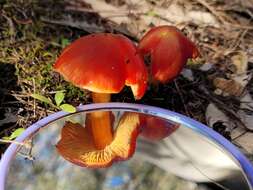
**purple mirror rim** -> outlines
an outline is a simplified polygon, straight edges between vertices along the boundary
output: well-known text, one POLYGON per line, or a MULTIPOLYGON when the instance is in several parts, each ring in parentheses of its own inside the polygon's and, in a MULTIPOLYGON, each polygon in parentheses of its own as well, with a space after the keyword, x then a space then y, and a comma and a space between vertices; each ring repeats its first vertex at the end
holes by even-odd
MULTIPOLYGON (((79 112, 101 110, 120 110, 144 113, 152 115, 161 117, 182 124, 187 127, 192 129, 197 132, 205 136, 214 142, 228 152, 232 157, 239 165, 243 171, 246 178, 249 184, 251 189, 253 189, 253 167, 249 160, 231 143, 222 136, 214 131, 212 129, 201 123, 178 113, 164 109, 152 106, 138 104, 120 103, 100 103, 98 104, 94 104, 82 105, 77 108, 77 112, 73 113, 75 114, 79 112)), ((16 142, 22 142, 32 134, 41 128, 52 122, 67 116, 72 115, 71 113, 67 113, 63 111, 59 111, 48 116, 38 121, 26 129, 20 136, 15 139, 16 142)), ((16 153, 17 149, 21 146, 16 144, 12 143, 4 153, 0 162, 0 189, 5 190, 5 182, 7 178, 8 173, 11 162, 16 153)))

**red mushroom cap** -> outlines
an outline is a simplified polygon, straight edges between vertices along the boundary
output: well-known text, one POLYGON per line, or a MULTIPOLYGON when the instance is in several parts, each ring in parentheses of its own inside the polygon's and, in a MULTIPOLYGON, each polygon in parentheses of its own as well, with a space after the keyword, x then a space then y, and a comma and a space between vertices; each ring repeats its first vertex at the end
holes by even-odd
POLYGON ((151 68, 152 76, 154 79, 164 83, 169 81, 175 78, 181 71, 183 67, 186 63, 188 58, 196 58, 199 54, 199 53, 195 45, 179 31, 176 27, 170 26, 160 26, 152 28, 148 33, 147 32, 141 40, 138 47, 139 50, 143 56, 147 55, 147 54, 151 56, 151 68))
POLYGON ((135 45, 127 38, 121 35, 101 33, 99 34, 93 34, 85 36, 75 41, 65 49, 58 59, 53 68, 58 72, 63 75, 66 80, 71 82, 78 87, 99 93, 117 93, 121 91, 125 84, 131 87, 134 95, 136 99, 140 99, 145 93, 147 86, 147 71, 142 58, 137 52, 135 45))
POLYGON ((140 114, 140 119, 141 131, 140 135, 144 137, 149 140, 156 141, 162 140, 172 134, 179 126, 179 124, 172 122, 167 121, 169 120, 162 119, 155 116, 140 114))

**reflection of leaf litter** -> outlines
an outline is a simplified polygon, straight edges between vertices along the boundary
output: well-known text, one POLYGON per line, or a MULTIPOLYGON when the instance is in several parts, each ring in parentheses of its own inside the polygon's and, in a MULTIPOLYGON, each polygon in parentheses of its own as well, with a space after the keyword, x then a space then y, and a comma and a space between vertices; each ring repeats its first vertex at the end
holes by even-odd
POLYGON ((116 188, 121 187, 128 183, 131 179, 131 171, 128 165, 129 164, 123 163, 121 165, 117 164, 118 165, 113 165, 110 169, 106 174, 105 180, 104 182, 104 186, 105 186, 104 190, 112 188, 116 188))
POLYGON ((192 130, 185 127, 180 127, 176 132, 169 137, 164 139, 160 143, 151 142, 147 142, 143 139, 140 140, 138 144, 138 154, 139 158, 144 158, 154 164, 171 173, 186 179, 197 182, 209 182, 214 183, 219 186, 223 186, 224 185, 217 182, 225 178, 229 178, 235 173, 239 172, 238 166, 222 151, 212 142, 207 140, 204 136, 194 132, 192 130))
POLYGON ((120 176, 114 176, 112 177, 108 179, 107 178, 106 186, 113 188, 115 187, 122 186, 125 182, 126 181, 128 180, 128 177, 125 181, 124 177, 120 176))

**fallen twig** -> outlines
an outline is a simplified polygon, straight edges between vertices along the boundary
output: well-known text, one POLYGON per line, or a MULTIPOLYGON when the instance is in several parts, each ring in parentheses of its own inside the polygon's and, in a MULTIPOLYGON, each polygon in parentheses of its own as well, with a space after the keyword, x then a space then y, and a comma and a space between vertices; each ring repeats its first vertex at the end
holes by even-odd
MULTIPOLYGON (((42 17, 41 20, 44 22, 65 26, 67 26, 79 29, 86 31, 88 33, 109 32, 108 31, 108 27, 100 26, 99 26, 95 24, 91 24, 84 21, 75 21, 71 19, 65 20, 58 20, 50 19, 42 17)), ((138 40, 135 36, 128 31, 124 30, 120 27, 118 25, 113 26, 114 24, 110 22, 110 27, 111 32, 114 32, 122 34, 137 42, 138 40)))
POLYGON ((104 32, 105 30, 106 29, 102 27, 97 25, 91 24, 88 23, 83 21, 81 22, 75 21, 71 19, 65 20, 58 20, 50 19, 42 17, 41 19, 43 22, 47 22, 48 23, 60 25, 67 26, 75 28, 81 29, 89 33, 104 32))
POLYGON ((27 149, 31 148, 31 145, 28 143, 23 142, 25 143, 22 142, 18 142, 13 140, 10 140, 0 139, 0 143, 11 143, 26 147, 27 149))
POLYGON ((189 116, 190 118, 191 115, 189 111, 188 110, 187 105, 186 107, 185 101, 183 97, 182 92, 181 92, 179 87, 175 79, 174 83, 177 91, 183 104, 185 111, 188 117, 189 116))
POLYGON ((223 24, 227 23, 221 15, 210 5, 204 0, 195 0, 202 5, 210 11, 213 15, 217 17, 220 22, 222 22, 222 24, 223 24))

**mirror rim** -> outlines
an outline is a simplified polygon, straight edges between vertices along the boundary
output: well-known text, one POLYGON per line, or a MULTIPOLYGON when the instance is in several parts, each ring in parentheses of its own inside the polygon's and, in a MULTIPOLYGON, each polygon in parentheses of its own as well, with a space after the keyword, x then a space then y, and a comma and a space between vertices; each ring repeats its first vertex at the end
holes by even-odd
MULTIPOLYGON (((228 154, 238 165, 241 169, 251 189, 253 189, 253 167, 249 160, 230 142, 222 136, 210 128, 203 124, 199 122, 181 114, 165 109, 157 107, 147 105, 128 103, 97 103, 95 104, 81 105, 77 107, 77 111, 74 113, 69 113, 62 111, 57 112, 50 115, 38 121, 27 128, 20 136, 15 139, 16 142, 22 142, 29 136, 37 131, 41 128, 55 121, 64 117, 76 114, 80 112, 88 111, 105 110, 117 110, 121 109, 125 111, 129 111, 141 113, 156 116, 182 124, 187 127, 193 130, 211 140, 220 147, 224 149, 228 154)), ((0 163, 0 189, 5 190, 5 182, 8 175, 9 167, 16 152, 20 145, 12 143, 7 149, 2 156, 0 163)))

